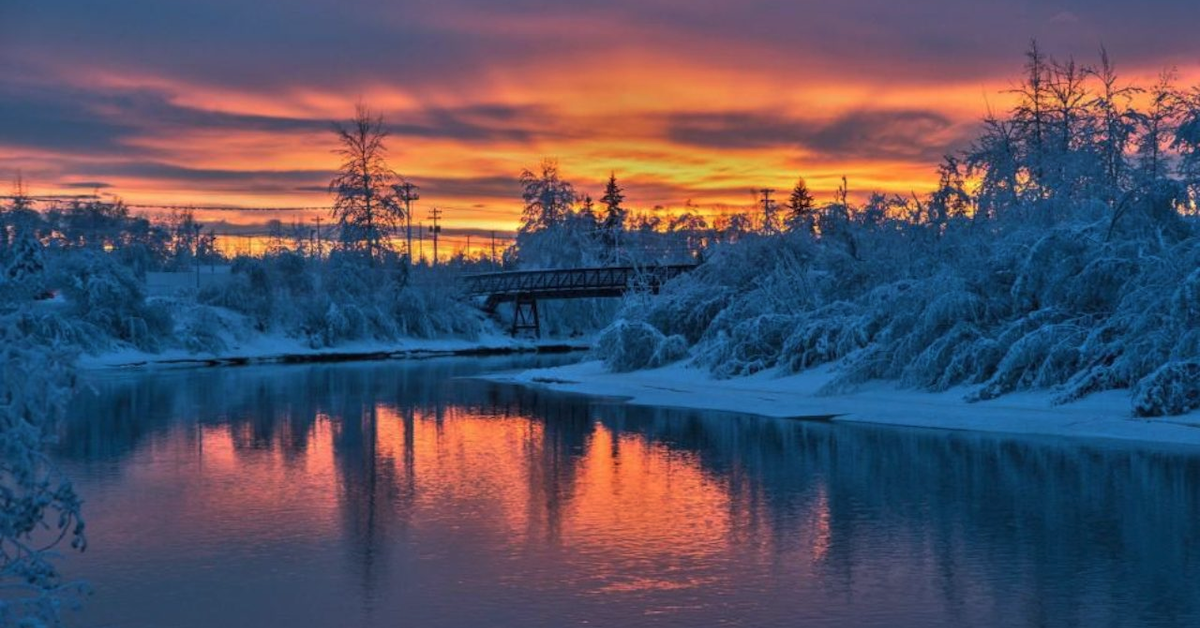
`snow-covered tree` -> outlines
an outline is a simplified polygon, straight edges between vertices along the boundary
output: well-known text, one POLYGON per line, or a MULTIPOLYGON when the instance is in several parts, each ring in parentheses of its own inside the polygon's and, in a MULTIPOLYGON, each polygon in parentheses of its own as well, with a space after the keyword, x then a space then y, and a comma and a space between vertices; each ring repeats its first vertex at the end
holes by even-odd
POLYGON ((536 172, 528 169, 522 171, 520 178, 524 207, 522 218, 521 231, 528 232, 544 229, 561 224, 576 202, 576 194, 573 185, 561 178, 557 162, 551 159, 544 159, 536 172))
POLYGON ((28 225, 23 225, 17 228, 15 236, 6 256, 7 258, 0 287, 8 298, 27 299, 38 295, 45 287, 44 273, 45 269, 43 246, 38 240, 32 227, 28 225))
POLYGON ((928 202, 928 214, 923 218, 930 223, 940 227, 945 225, 950 219, 966 217, 971 211, 972 201, 970 194, 966 191, 964 171, 959 161, 954 155, 946 157, 942 164, 938 168, 938 185, 928 202))
POLYGON ((397 197, 394 185, 400 183, 400 176, 387 165, 385 140, 389 136, 381 117, 373 114, 361 103, 356 109, 355 117, 346 125, 334 125, 340 146, 334 152, 343 160, 329 186, 329 190, 334 196, 334 205, 331 213, 339 228, 340 244, 346 249, 364 252, 373 267, 388 244, 388 236, 405 217, 405 204, 397 197))
POLYGON ((59 625, 59 611, 64 601, 82 596, 81 585, 64 580, 55 563, 55 550, 64 540, 72 548, 83 550, 86 544, 79 496, 46 453, 46 447, 56 439, 58 425, 74 387, 73 354, 58 341, 57 323, 27 310, 0 306, 0 588, 6 592, 0 599, 0 625, 25 626, 59 625))
POLYGON ((1101 194, 1112 208, 1115 204, 1121 190, 1127 186, 1129 166, 1127 155, 1130 143, 1136 129, 1136 118, 1132 105, 1132 98, 1142 90, 1134 86, 1121 84, 1114 64, 1110 59, 1106 49, 1102 48, 1100 64, 1093 72, 1100 85, 1099 91, 1091 104, 1096 113, 1099 134, 1095 141, 1103 172, 1101 194))
POLYGON ((1139 184, 1146 185, 1161 181, 1166 175, 1169 164, 1165 149, 1175 132, 1175 126, 1182 104, 1179 95, 1173 85, 1175 74, 1172 70, 1160 74, 1159 79, 1149 91, 1150 106, 1135 115, 1138 123, 1136 144, 1138 165, 1137 174, 1139 184))

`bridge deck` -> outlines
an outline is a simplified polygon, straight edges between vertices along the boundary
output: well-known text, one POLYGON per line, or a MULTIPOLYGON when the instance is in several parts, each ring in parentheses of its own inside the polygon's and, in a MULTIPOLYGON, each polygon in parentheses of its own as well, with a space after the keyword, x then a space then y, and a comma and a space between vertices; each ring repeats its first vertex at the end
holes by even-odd
POLYGON ((563 299, 619 296, 630 290, 643 289, 656 293, 665 282, 695 268, 695 265, 661 265, 644 267, 613 267, 558 269, 503 272, 468 275, 461 279, 468 295, 486 297, 485 309, 493 313, 501 302, 512 301, 514 305, 511 333, 515 336, 524 330, 540 336, 540 323, 537 305, 538 299, 563 299))
POLYGON ((619 296, 632 289, 647 289, 656 293, 663 283, 693 269, 695 265, 664 265, 643 267, 612 267, 555 269, 503 272, 469 275, 462 278, 468 295, 487 296, 490 309, 500 302, 533 299, 562 299, 619 296))

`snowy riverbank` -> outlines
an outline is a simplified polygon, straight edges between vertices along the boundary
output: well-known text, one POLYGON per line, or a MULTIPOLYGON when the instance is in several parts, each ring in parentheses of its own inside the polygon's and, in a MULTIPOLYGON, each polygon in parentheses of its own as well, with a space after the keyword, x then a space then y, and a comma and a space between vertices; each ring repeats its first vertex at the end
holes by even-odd
POLYGON ((157 368, 282 363, 323 362, 434 357, 456 355, 482 355, 530 352, 561 352, 583 350, 589 347, 588 341, 574 339, 520 340, 502 335, 485 335, 474 340, 460 339, 404 339, 393 342, 371 341, 350 342, 332 347, 312 348, 301 339, 278 336, 256 336, 247 341, 230 345, 225 350, 214 353, 194 353, 179 349, 153 353, 128 348, 81 356, 78 363, 81 368, 92 369, 153 367, 157 368))
POLYGON ((636 404, 750 413, 773 417, 828 417, 834 421, 877 423, 917 427, 1137 441, 1200 447, 1200 412, 1170 418, 1138 419, 1131 416, 1129 391, 1108 391, 1092 395, 1076 403, 1055 406, 1050 403, 1050 392, 1013 393, 991 401, 971 403, 962 400, 966 390, 961 388, 939 393, 904 390, 889 382, 872 383, 851 394, 819 397, 815 392, 833 377, 830 366, 783 378, 765 372, 747 377, 716 380, 700 369, 677 364, 658 369, 624 373, 608 373, 599 361, 589 361, 566 366, 491 376, 490 380, 545 387, 557 391, 625 398, 636 404))

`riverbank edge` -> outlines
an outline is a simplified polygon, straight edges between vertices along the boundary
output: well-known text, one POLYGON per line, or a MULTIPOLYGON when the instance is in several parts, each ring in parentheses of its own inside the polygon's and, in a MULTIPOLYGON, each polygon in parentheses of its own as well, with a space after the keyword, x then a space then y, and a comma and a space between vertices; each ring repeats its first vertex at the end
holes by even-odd
POLYGON ((902 389, 893 382, 872 382, 853 392, 833 396, 816 394, 823 384, 832 379, 836 366, 828 366, 788 376, 766 373, 724 380, 715 379, 703 370, 683 364, 629 373, 609 373, 598 360, 562 366, 480 376, 488 381, 542 388, 559 392, 620 399, 632 405, 743 413, 775 418, 816 419, 840 422, 1086 440, 1120 441, 1192 449, 1200 447, 1200 411, 1174 417, 1143 419, 1132 417, 1129 391, 1119 390, 1098 393, 1071 404, 1053 405, 1050 391, 1022 392, 982 402, 965 402, 966 387, 938 393, 902 389))
POLYGON ((292 339, 269 338, 247 347, 236 347, 228 351, 210 354, 201 354, 173 351, 156 354, 133 350, 121 350, 80 356, 77 364, 81 369, 90 371, 132 369, 225 367, 255 365, 325 363, 411 359, 427 359, 441 357, 475 357, 532 353, 556 354, 590 350, 592 343, 580 340, 551 339, 543 341, 523 341, 501 337, 488 337, 473 341, 454 339, 426 340, 412 339, 391 343, 367 342, 317 349, 305 347, 292 339))

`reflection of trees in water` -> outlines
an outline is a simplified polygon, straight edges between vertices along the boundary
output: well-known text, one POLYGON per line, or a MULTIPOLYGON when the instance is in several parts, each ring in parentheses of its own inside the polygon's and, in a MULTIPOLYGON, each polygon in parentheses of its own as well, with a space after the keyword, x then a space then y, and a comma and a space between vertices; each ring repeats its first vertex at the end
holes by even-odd
POLYGON ((609 407, 600 410, 604 425, 698 455, 705 469, 725 482, 732 496, 767 505, 772 515, 765 531, 784 546, 819 498, 827 498, 831 539, 822 567, 824 576, 852 580, 858 567, 872 563, 871 549, 888 544, 928 555, 943 576, 939 585, 950 608, 964 604, 973 576, 1010 590, 992 592, 1011 603, 1028 602, 1023 619, 1041 625, 1056 621, 1049 615, 1072 607, 1082 614, 1118 599, 1139 604, 1156 615, 1197 617, 1200 608, 1200 457, 1111 446, 1007 438, 993 435, 784 421, 643 408, 609 407), (983 565, 965 566, 963 549, 981 544, 995 551, 983 565), (1028 574, 987 572, 988 568, 1028 565, 1028 574), (881 530, 892 537, 880 540, 881 530))
MULTIPOLYGON (((82 463, 119 463, 149 440, 175 438, 193 445, 199 429, 226 431, 237 456, 265 450, 280 452, 287 461, 299 460, 309 451, 319 419, 329 421, 339 509, 355 567, 361 570, 362 587, 370 596, 385 566, 379 558, 385 544, 406 527, 409 508, 416 497, 415 421, 417 416, 442 423, 464 384, 452 378, 490 369, 538 366, 562 360, 521 357, 477 360, 458 360, 179 370, 98 379, 90 390, 75 400, 58 449, 59 456, 82 463), (402 460, 378 454, 380 409, 394 410, 404 436, 402 460)), ((538 465, 541 470, 531 480, 545 496, 546 509, 553 511, 561 501, 556 492, 570 486, 569 465, 555 449, 538 465)), ((526 417, 534 410, 510 406, 503 411, 526 417)), ((524 403, 528 397, 509 396, 524 403)))
POLYGON ((535 366, 563 358, 511 357, 365 363, 194 369, 124 374, 95 378, 72 403, 58 455, 82 462, 115 462, 139 447, 145 439, 163 435, 181 424, 188 433, 196 426, 228 428, 238 449, 274 449, 293 454, 303 454, 318 416, 343 417, 369 398, 373 403, 420 408, 445 408, 455 388, 450 378, 496 369, 535 366))
POLYGON ((177 401, 177 390, 167 386, 138 385, 134 380, 115 383, 99 382, 83 389, 71 404, 57 450, 60 455, 76 460, 100 462, 120 460, 145 438, 165 432, 172 419, 171 409, 177 401))
POLYGON ((1200 458, 1178 454, 970 434, 811 423, 627 406, 510 387, 452 381, 452 376, 486 366, 451 360, 439 362, 200 370, 100 382, 99 397, 80 402, 63 438, 62 456, 81 461, 117 462, 147 439, 163 437, 176 425, 228 429, 237 450, 272 449, 294 458, 307 452, 320 416, 330 421, 339 506, 355 562, 369 596, 384 567, 383 550, 406 532, 417 489, 416 421, 454 421, 454 416, 528 418, 530 428, 523 447, 530 530, 557 541, 577 490, 580 460, 599 453, 619 464, 619 437, 606 452, 589 452, 596 421, 618 436, 640 438, 663 450, 686 455, 727 492, 742 533, 768 540, 779 555, 800 551, 817 516, 828 534, 816 566, 825 581, 848 588, 881 558, 870 553, 885 546, 929 562, 948 609, 964 609, 983 581, 994 599, 1010 602, 1023 623, 1048 623, 1066 608, 1080 617, 1118 599, 1148 613, 1195 617, 1200 608, 1200 458), (380 454, 380 420, 399 421, 400 458, 380 454), (967 549, 982 547, 990 553, 968 565, 967 549))

